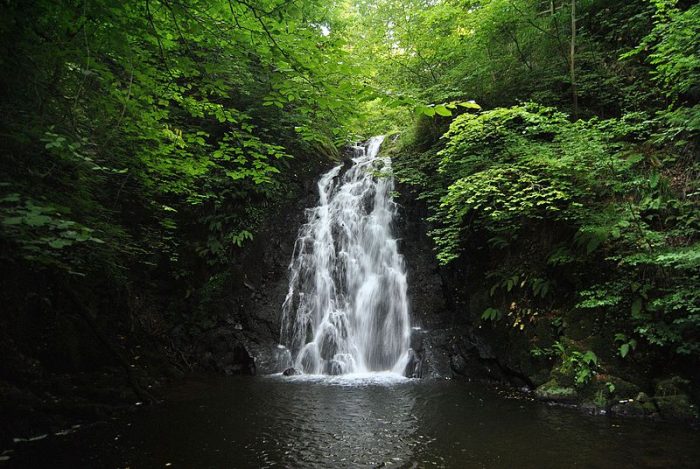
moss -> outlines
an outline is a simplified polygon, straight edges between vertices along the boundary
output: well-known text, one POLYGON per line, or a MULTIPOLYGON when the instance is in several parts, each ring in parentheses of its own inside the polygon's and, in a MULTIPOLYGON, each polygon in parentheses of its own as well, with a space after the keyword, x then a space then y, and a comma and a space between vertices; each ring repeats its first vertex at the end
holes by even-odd
POLYGON ((673 396, 681 394, 686 394, 689 386, 690 382, 678 376, 673 376, 671 378, 659 381, 656 385, 655 390, 655 396, 660 397, 669 396, 673 396))
POLYGON ((564 369, 560 366, 556 366, 551 372, 552 379, 559 383, 562 387, 574 387, 574 378, 571 371, 564 369))
POLYGON ((578 395, 576 391, 573 387, 561 386, 556 379, 552 379, 535 390, 536 397, 542 400, 561 402, 574 402, 578 400, 578 395))
POLYGON ((698 418, 698 412, 697 407, 693 405, 687 395, 683 394, 674 395, 654 398, 657 406, 662 417, 675 420, 693 420, 698 418))
POLYGON ((647 415, 652 415, 658 412, 658 410, 656 406, 653 401, 649 401, 645 402, 640 403, 642 407, 647 415))

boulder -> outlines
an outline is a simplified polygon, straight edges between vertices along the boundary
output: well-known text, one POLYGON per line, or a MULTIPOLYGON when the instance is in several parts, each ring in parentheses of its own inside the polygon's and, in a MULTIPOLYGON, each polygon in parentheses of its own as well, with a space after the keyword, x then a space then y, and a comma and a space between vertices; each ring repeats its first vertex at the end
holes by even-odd
POLYGON ((404 376, 411 378, 422 378, 422 360, 418 354, 412 349, 409 349, 409 359, 407 364, 404 370, 404 376))
POLYGON ((571 404, 576 402, 578 398, 578 395, 575 389, 571 387, 564 387, 559 384, 556 379, 553 379, 535 389, 535 395, 538 399, 546 401, 561 403, 567 403, 571 404))
POLYGON ((662 417, 666 419, 677 420, 689 420, 687 421, 698 419, 698 410, 696 406, 692 404, 687 395, 683 394, 679 394, 675 395, 672 395, 660 397, 655 397, 654 400, 662 417))
POLYGON ((690 382, 677 376, 672 377, 664 380, 658 381, 655 387, 655 397, 663 397, 687 394, 690 382))
POLYGON ((652 415, 656 410, 652 403, 651 407, 644 403, 632 399, 620 401, 610 407, 610 411, 613 415, 627 417, 643 417, 652 415))
POLYGON ((282 374, 285 376, 293 376, 301 374, 301 372, 292 367, 288 367, 290 368, 285 369, 282 374))
POLYGON ((460 354, 455 354, 450 357, 450 364, 451 368, 455 374, 467 376, 467 364, 465 358, 460 354))

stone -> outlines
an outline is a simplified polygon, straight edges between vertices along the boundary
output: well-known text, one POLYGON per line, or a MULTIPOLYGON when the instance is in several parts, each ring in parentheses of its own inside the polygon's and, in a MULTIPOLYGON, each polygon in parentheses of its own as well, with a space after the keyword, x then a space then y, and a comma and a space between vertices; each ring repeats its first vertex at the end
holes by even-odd
POLYGON ((644 417, 649 414, 643 404, 637 401, 630 400, 628 401, 621 401, 611 406, 610 411, 613 415, 619 416, 630 417, 644 417))
POLYGON ((335 360, 331 360, 327 365, 327 371, 326 369, 327 374, 332 375, 339 375, 343 374, 343 365, 339 362, 335 360))
POLYGON ((320 356, 325 360, 331 360, 336 353, 338 348, 337 338, 337 331, 335 327, 331 325, 326 325, 324 329, 323 334, 320 345, 320 356))
POLYGON ((404 376, 411 378, 422 378, 422 360, 418 354, 412 349, 409 349, 409 359, 407 364, 404 370, 404 376))
POLYGON ((301 374, 300 371, 299 371, 292 367, 288 367, 290 368, 285 369, 282 374, 285 376, 293 376, 301 374))
POLYGON ((414 328, 411 330, 410 343, 410 348, 417 352, 421 352, 424 346, 423 341, 424 331, 420 329, 414 328))
POLYGON ((575 389, 571 387, 563 387, 554 379, 553 379, 535 389, 535 395, 536 397, 541 400, 562 403, 574 403, 577 401, 578 395, 575 389))
POLYGON ((692 404, 688 396, 684 394, 678 394, 661 397, 655 397, 655 402, 662 417, 666 419, 677 420, 693 420, 698 419, 698 411, 696 406, 692 404))
POLYGON ((672 376, 674 377, 657 382, 655 389, 655 397, 675 396, 687 393, 690 382, 677 376, 672 376))
POLYGON ((453 372, 459 375, 467 375, 467 364, 465 358, 459 354, 455 354, 450 357, 450 365, 453 372))

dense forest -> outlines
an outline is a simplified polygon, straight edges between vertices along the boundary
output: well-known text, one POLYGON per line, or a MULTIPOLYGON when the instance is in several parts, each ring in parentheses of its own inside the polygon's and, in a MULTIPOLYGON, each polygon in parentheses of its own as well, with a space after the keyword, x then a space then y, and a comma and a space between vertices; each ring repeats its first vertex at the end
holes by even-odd
MULTIPOLYGON (((380 134, 387 136, 382 150, 392 157, 399 202, 425 235, 424 246, 444 283, 443 293, 456 321, 491 344, 501 373, 493 378, 532 389, 544 400, 585 403, 608 410, 622 399, 635 399, 618 413, 696 419, 700 392, 700 160, 700 5, 683 0, 128 0, 6 0, 0 3, 0 256, 2 260, 0 331, 0 414, 9 427, 0 429, 0 440, 54 422, 57 414, 94 418, 117 401, 155 401, 158 385, 196 370, 247 374, 262 339, 240 339, 218 351, 206 349, 212 331, 250 329, 249 313, 265 293, 269 256, 286 269, 290 253, 278 247, 278 235, 295 236, 303 209, 318 175, 345 158, 347 146, 380 134), (216 354, 230 355, 224 365, 216 354)), ((272 347, 279 331, 278 314, 264 328, 272 347)), ((468 374, 452 357, 452 372, 468 374)))

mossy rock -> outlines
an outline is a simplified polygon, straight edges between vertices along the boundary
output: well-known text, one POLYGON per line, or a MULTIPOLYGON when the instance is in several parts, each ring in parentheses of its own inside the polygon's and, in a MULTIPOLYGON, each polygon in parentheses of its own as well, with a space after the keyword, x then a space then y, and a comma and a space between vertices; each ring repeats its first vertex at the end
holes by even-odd
POLYGON ((655 402, 662 417, 674 420, 693 420, 698 419, 698 410, 696 406, 692 404, 687 395, 683 394, 679 394, 675 395, 672 395, 660 397, 655 397, 655 402))
POLYGON ((580 405, 580 409, 585 412, 591 415, 604 415, 606 412, 606 406, 600 406, 598 402, 586 401, 580 405))
POLYGON ((614 399, 627 399, 636 398, 640 393, 640 388, 635 384, 618 377, 614 376, 608 376, 606 383, 608 382, 612 383, 615 387, 613 394, 614 399))
POLYGON ((574 387, 574 378, 571 371, 567 370, 562 370, 559 365, 551 370, 551 374, 552 380, 556 381, 560 386, 565 387, 574 387))
POLYGON ((672 376, 674 377, 657 382, 655 389, 655 397, 659 397, 674 396, 688 393, 690 382, 678 376, 672 376))
POLYGON ((535 390, 535 396, 539 399, 543 400, 564 403, 575 403, 578 399, 578 395, 576 391, 573 387, 561 386, 556 379, 552 379, 535 390))
POLYGON ((578 390, 584 403, 590 404, 600 408, 608 408, 613 396, 608 387, 607 382, 594 379, 586 385, 578 390))
POLYGON ((643 403, 635 400, 630 400, 628 401, 621 401, 611 406, 610 411, 613 415, 628 417, 642 417, 651 416, 656 413, 656 407, 650 402, 643 403))

